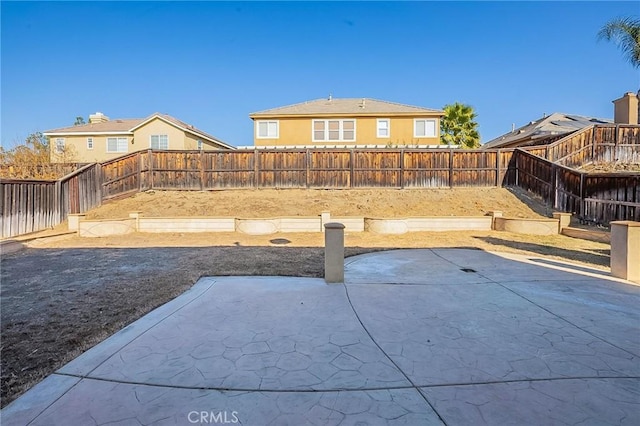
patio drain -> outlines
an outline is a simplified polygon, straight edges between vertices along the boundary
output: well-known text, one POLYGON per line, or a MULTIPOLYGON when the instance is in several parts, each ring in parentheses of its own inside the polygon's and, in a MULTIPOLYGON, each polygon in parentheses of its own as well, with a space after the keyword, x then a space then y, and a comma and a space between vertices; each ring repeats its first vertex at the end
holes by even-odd
POLYGON ((477 271, 471 268, 461 268, 460 270, 466 273, 476 273, 477 271))

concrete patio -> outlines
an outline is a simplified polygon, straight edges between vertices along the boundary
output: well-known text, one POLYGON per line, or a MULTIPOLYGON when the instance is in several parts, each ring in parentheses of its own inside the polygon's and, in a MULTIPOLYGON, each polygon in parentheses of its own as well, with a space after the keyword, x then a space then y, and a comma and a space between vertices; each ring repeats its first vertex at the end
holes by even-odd
POLYGON ((201 279, 192 289, 133 323, 49 376, 1 412, 2 425, 121 425, 234 423, 248 425, 406 424, 410 425, 549 424, 640 425, 640 286, 613 278, 604 272, 551 260, 462 249, 424 249, 379 252, 346 259, 345 284, 326 285, 322 279, 286 277, 213 277, 201 279))

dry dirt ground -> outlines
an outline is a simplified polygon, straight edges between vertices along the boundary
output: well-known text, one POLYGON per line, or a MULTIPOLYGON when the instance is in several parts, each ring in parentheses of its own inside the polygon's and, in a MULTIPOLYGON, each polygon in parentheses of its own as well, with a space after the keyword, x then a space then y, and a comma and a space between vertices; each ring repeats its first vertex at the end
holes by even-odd
POLYGON ((551 214, 545 207, 538 203, 528 205, 517 198, 527 195, 522 190, 497 188, 414 189, 384 189, 325 190, 285 189, 234 190, 204 192, 148 191, 120 200, 107 203, 87 214, 87 219, 98 219, 126 217, 129 211, 140 211, 147 217, 206 216, 249 218, 261 218, 277 216, 317 216, 323 211, 329 211, 335 216, 394 217, 423 216, 466 216, 483 215, 490 210, 502 210, 505 216, 516 217, 534 217, 551 214))
MULTIPOLYGON (((5 405, 50 373, 116 331, 186 290, 201 276, 248 275, 268 275, 321 277, 323 270, 323 234, 284 234, 253 236, 237 233, 193 234, 140 234, 104 238, 68 238, 31 243, 31 248, 0 258, 1 366, 1 406, 5 405)), ((525 194, 499 190, 475 189, 458 191, 436 190, 432 196, 420 192, 391 190, 382 196, 376 191, 361 191, 365 199, 350 191, 323 191, 298 192, 270 191, 284 197, 259 203, 266 191, 236 191, 232 194, 217 193, 163 193, 145 194, 109 203, 88 215, 94 217, 125 217, 129 211, 140 210, 150 216, 172 216, 174 211, 201 215, 203 210, 214 210, 220 216, 316 215, 323 210, 330 210, 336 215, 364 215, 378 211, 377 216, 396 217, 433 214, 482 215, 488 210, 499 209, 511 216, 534 217, 547 209, 525 194)), ((345 237, 347 256, 384 249, 427 247, 463 247, 520 253, 578 263, 606 270, 609 264, 609 245, 561 236, 538 237, 500 232, 477 232, 413 233, 401 235, 379 235, 366 233, 348 233, 345 237)))

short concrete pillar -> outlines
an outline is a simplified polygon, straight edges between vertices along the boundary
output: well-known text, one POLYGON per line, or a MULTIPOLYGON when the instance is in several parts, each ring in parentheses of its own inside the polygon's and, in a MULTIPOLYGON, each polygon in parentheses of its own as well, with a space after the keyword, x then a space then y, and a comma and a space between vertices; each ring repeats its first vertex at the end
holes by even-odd
POLYGON ((325 225, 330 222, 331 222, 331 215, 329 211, 325 211, 321 212, 321 229, 323 233, 325 230, 325 225))
POLYGON ((86 216, 86 214, 68 214, 68 230, 71 231, 78 231, 79 229, 79 225, 80 221, 84 220, 86 216))
POLYGON ((143 216, 141 211, 133 211, 135 212, 130 212, 129 215, 130 218, 135 219, 135 228, 136 232, 138 232, 140 228, 139 224, 141 216, 142 217, 143 216))
POLYGON ((485 215, 491 216, 492 220, 491 227, 492 231, 496 229, 495 219, 503 216, 503 212, 501 211, 490 211, 485 215))
POLYGON ((616 221, 611 223, 611 251, 610 262, 612 275, 616 277, 632 281, 640 281, 640 222, 628 221, 616 221))
POLYGON ((344 230, 345 226, 340 223, 328 223, 324 225, 325 231, 325 279, 326 283, 344 283, 344 230))
POLYGON ((558 234, 561 234, 563 229, 569 227, 570 225, 571 218, 572 214, 571 213, 559 212, 554 212, 553 214, 553 218, 558 220, 559 221, 558 226, 558 234))

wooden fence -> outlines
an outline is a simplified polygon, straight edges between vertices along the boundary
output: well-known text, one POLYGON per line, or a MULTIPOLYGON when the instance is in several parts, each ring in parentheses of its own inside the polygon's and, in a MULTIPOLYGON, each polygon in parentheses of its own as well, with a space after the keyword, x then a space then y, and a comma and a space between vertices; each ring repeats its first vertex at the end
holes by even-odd
POLYGON ((514 154, 515 172, 515 184, 538 195, 556 210, 573 213, 581 220, 592 223, 605 224, 615 220, 627 220, 640 221, 640 175, 627 173, 589 174, 555 163, 526 151, 518 149, 514 154))
POLYGON ((0 180, 0 211, 2 215, 2 237, 9 237, 28 233, 50 228, 62 222, 71 213, 82 213, 100 205, 102 201, 102 197, 100 185, 102 176, 99 164, 90 164, 56 181, 38 180, 0 180))
POLYGON ((104 163, 87 165, 57 181, 30 181, 0 180, 0 195, 2 219, 2 237, 9 237, 52 227, 64 220, 71 213, 83 213, 99 205, 105 200, 149 189, 168 190, 209 190, 233 188, 413 188, 519 186, 538 194, 555 209, 574 213, 582 219, 605 224, 612 220, 640 220, 640 200, 638 175, 606 174, 589 175, 571 168, 579 164, 602 161, 640 162, 640 126, 591 126, 546 146, 536 146, 513 150, 391 149, 315 149, 208 151, 139 151, 104 163))
POLYGON ((230 188, 367 188, 376 187, 399 188, 422 188, 476 186, 501 186, 507 174, 513 151, 419 149, 395 149, 373 150, 347 149, 307 149, 302 150, 202 151, 141 151, 102 164, 103 182, 103 198, 110 198, 147 189, 170 190, 208 190, 230 188))

